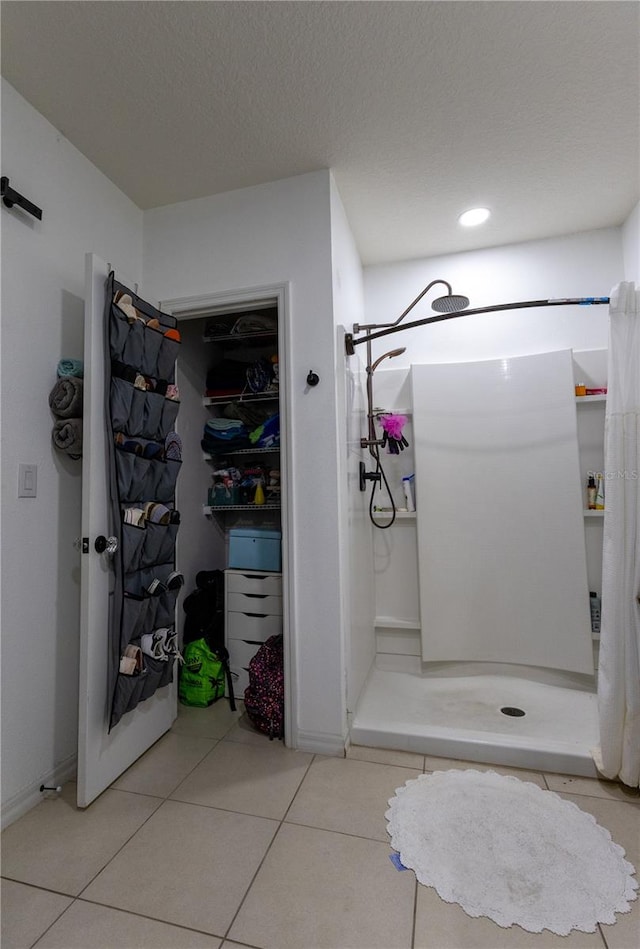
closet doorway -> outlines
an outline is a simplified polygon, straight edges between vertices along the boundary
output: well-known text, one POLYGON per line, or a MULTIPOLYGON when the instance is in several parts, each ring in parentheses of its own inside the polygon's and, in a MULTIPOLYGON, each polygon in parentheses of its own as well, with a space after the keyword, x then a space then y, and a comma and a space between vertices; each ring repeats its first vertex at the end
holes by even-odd
POLYGON ((182 441, 183 462, 175 499, 182 520, 177 543, 177 566, 185 578, 184 593, 178 603, 177 621, 180 631, 184 622, 183 597, 195 589, 195 577, 200 571, 226 569, 236 565, 234 550, 239 535, 254 533, 267 537, 270 548, 280 535, 280 564, 267 562, 264 595, 252 574, 233 578, 248 587, 246 592, 235 593, 227 628, 228 644, 236 698, 242 699, 247 682, 247 663, 265 638, 281 626, 284 637, 285 711, 285 740, 288 746, 296 747, 294 656, 290 618, 294 614, 294 558, 290 555, 291 495, 290 381, 289 372, 289 286, 285 284, 161 301, 159 308, 177 318, 182 341, 177 362, 177 380, 181 400, 177 429, 182 441), (251 443, 220 439, 218 445, 207 434, 223 433, 233 419, 241 420, 254 432, 264 419, 264 437, 251 443), (276 415, 280 416, 276 438, 268 426, 276 415), (257 498, 251 484, 253 479, 263 482, 257 498), (272 576, 281 572, 281 582, 272 576))

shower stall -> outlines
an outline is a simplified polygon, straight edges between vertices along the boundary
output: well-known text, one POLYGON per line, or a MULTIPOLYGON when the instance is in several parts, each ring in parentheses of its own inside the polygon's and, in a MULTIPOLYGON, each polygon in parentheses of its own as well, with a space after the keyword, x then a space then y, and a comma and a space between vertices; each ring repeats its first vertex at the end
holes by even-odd
MULTIPOLYGON (((402 458, 381 457, 390 488, 393 529, 373 532, 376 654, 351 718, 350 742, 474 761, 595 776, 591 751, 599 743, 595 669, 588 590, 596 584, 602 539, 601 521, 585 519, 582 485, 584 465, 598 464, 598 432, 604 416, 590 416, 586 449, 580 443, 581 419, 574 394, 575 372, 602 385, 606 365, 604 352, 577 355, 568 350, 477 362, 419 365, 373 374, 369 340, 366 368, 367 434, 363 448, 375 437, 375 405, 385 403, 386 410, 407 413, 409 449, 402 458), (416 512, 405 511, 398 482, 410 465, 415 468, 416 512)), ((354 327, 375 337, 378 327, 354 327)), ((372 483, 372 496, 384 486, 372 483)))

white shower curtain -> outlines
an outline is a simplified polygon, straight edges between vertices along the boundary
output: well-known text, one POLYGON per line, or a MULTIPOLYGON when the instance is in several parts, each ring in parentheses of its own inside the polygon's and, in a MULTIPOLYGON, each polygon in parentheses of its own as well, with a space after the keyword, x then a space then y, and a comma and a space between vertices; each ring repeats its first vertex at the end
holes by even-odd
POLYGON ((611 292, 608 369, 608 390, 605 435, 605 501, 601 632, 598 682, 598 699, 600 726, 600 746, 595 755, 596 764, 603 775, 636 788, 640 783, 640 409, 640 292, 633 283, 621 283, 611 292))

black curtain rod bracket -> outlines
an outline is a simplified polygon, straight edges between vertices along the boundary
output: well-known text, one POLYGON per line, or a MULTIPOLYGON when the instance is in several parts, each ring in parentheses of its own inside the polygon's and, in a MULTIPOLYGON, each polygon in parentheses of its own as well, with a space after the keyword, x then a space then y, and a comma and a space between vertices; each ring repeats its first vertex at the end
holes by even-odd
MULTIPOLYGON (((463 310, 449 313, 442 313, 415 321, 400 325, 393 325, 368 334, 356 339, 353 333, 345 333, 345 347, 347 355, 353 355, 355 351, 355 346, 395 333, 425 325, 450 319, 484 313, 526 308, 554 306, 578 305, 585 306, 604 304, 609 304, 611 298, 607 297, 589 297, 553 299, 517 302, 463 310)), ((376 328, 374 323, 368 328, 376 328)))
POLYGON ((9 178, 3 175, 0 179, 0 195, 5 206, 11 209, 15 204, 39 220, 42 220, 42 210, 9 186, 9 178))

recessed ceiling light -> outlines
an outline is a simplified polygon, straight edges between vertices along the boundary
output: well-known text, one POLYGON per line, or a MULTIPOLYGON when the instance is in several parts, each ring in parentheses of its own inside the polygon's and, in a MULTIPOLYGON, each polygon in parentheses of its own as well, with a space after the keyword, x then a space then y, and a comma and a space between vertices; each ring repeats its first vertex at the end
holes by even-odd
POLYGON ((461 225, 467 227, 471 227, 479 225, 487 221, 490 216, 490 212, 489 209, 480 207, 481 208, 474 208, 466 211, 459 216, 458 220, 461 225))

